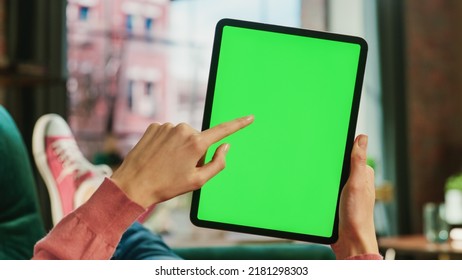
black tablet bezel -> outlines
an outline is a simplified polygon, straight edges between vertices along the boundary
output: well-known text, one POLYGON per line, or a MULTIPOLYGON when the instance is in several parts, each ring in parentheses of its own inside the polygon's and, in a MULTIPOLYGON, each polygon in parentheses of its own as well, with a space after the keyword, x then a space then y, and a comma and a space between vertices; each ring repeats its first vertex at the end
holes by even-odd
MULTIPOLYGON (((202 130, 208 129, 210 124, 219 58, 223 29, 226 26, 232 26, 272 32, 302 36, 358 44, 360 47, 360 52, 356 79, 351 109, 349 126, 347 136, 347 140, 339 189, 339 195, 348 178, 350 167, 350 155, 353 145, 355 134, 366 61, 368 47, 366 41, 360 37, 296 28, 247 21, 232 19, 222 19, 216 25, 209 76, 203 119, 202 130)), ((288 239, 326 244, 330 244, 335 243, 338 238, 338 211, 340 195, 338 197, 333 229, 332 236, 326 237, 282 231, 224 223, 202 220, 197 217, 199 207, 201 190, 200 189, 193 192, 191 207, 190 218, 191 222, 195 225, 201 227, 245 233, 288 239)))

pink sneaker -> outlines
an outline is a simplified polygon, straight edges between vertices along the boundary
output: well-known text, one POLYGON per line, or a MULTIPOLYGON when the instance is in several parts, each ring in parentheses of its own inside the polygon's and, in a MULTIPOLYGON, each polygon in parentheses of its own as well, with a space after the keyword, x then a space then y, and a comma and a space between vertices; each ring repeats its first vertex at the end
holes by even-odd
POLYGON ((96 166, 90 163, 83 155, 78 147, 70 128, 66 122, 61 116, 54 114, 48 114, 40 117, 34 128, 33 137, 33 153, 36 165, 47 187, 49 193, 53 223, 55 225, 66 215, 85 202, 102 182, 106 176, 110 176, 112 173, 111 167, 104 165, 100 165, 96 166))

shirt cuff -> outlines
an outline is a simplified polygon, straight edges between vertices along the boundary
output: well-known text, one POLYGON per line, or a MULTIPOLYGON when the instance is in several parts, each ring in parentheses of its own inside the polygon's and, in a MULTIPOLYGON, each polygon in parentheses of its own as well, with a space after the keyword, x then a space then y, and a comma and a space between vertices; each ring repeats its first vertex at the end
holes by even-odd
POLYGON ((97 234, 102 234, 108 237, 107 242, 116 245, 119 241, 122 233, 142 214, 146 211, 146 209, 129 199, 125 193, 108 178, 106 178, 90 199, 85 203, 85 207, 80 207, 74 213, 82 220, 97 234))

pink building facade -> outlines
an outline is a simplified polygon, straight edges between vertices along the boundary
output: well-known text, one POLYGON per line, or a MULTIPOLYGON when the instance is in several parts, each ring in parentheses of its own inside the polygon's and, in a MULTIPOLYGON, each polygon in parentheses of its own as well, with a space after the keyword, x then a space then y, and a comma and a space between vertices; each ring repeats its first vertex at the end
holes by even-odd
POLYGON ((79 143, 88 157, 101 150, 108 134, 116 137, 122 155, 126 152, 141 135, 151 122, 164 122, 168 120, 168 97, 167 93, 168 65, 167 61, 168 55, 165 45, 166 35, 168 31, 168 15, 170 0, 68 0, 67 11, 68 51, 68 67, 69 121, 79 143))

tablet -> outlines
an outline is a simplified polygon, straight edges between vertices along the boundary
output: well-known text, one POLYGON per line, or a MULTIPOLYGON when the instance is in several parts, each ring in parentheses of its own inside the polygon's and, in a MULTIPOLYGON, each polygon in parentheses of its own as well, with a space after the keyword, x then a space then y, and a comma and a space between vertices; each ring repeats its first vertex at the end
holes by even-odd
POLYGON ((349 173, 349 160, 354 138, 366 60, 367 44, 363 39, 357 37, 229 19, 220 20, 216 27, 203 121, 203 130, 233 119, 251 114, 255 116, 254 123, 210 147, 204 162, 210 161, 216 148, 223 143, 230 143, 230 149, 226 157, 226 168, 193 194, 191 210, 191 221, 196 226, 327 244, 337 241, 339 195, 349 173))

